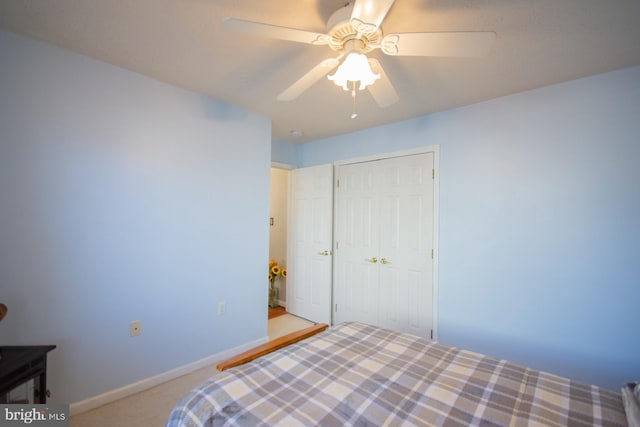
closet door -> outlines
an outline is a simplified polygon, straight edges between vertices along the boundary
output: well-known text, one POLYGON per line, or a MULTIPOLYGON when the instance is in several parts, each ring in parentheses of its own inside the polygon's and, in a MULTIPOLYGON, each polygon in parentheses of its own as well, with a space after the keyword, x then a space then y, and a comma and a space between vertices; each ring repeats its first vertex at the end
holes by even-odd
POLYGON ((340 184, 336 191, 336 206, 335 299, 334 314, 336 323, 349 320, 356 320, 426 337, 430 336, 432 325, 433 261, 432 257, 434 212, 433 198, 434 184, 432 176, 433 164, 433 153, 428 153, 357 164, 340 166, 337 173, 340 184))
POLYGON ((433 264, 432 254, 433 241, 433 154, 423 154, 390 159, 380 162, 378 174, 380 209, 379 238, 379 280, 381 289, 380 314, 379 326, 427 337, 431 336, 432 322, 433 264))
POLYGON ((350 319, 372 324, 378 324, 379 303, 378 270, 377 260, 378 252, 378 233, 379 213, 375 162, 368 162, 339 167, 338 171, 336 209, 336 245, 335 272, 336 284, 334 298, 336 302, 334 306, 334 325, 350 319))

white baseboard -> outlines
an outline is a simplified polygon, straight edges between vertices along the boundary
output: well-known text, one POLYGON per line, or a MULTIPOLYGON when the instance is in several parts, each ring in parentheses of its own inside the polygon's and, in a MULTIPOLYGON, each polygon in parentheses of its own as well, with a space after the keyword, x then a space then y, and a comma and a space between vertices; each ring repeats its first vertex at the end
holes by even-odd
POLYGON ((171 380, 188 374, 201 368, 215 364, 257 346, 266 343, 269 337, 265 337, 204 358, 171 370, 139 381, 75 403, 70 403, 70 416, 77 415, 145 390, 171 380))
POLYGON ((286 308, 286 302, 282 301, 283 300, 278 300, 279 307, 280 306, 286 308))

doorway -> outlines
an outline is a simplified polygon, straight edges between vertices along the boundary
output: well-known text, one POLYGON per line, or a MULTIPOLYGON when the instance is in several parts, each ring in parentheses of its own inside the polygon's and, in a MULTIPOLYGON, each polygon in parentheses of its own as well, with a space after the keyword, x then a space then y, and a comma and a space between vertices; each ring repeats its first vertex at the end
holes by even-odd
POLYGON ((280 273, 276 275, 272 275, 273 285, 275 289, 275 300, 271 299, 269 306, 269 319, 286 313, 286 274, 287 262, 286 258, 287 254, 287 226, 288 222, 287 213, 290 171, 286 169, 280 168, 272 167, 270 173, 270 215, 269 222, 270 226, 269 251, 269 258, 270 262, 274 262, 278 265, 280 273))
POLYGON ((286 165, 278 166, 274 165, 271 169, 270 178, 270 233, 269 260, 275 261, 281 270, 280 274, 274 278, 274 286, 277 291, 276 304, 268 309, 268 335, 271 340, 313 325, 314 323, 293 315, 287 312, 287 300, 286 295, 287 277, 281 273, 287 269, 287 231, 289 224, 288 211, 291 174, 291 168, 286 165))

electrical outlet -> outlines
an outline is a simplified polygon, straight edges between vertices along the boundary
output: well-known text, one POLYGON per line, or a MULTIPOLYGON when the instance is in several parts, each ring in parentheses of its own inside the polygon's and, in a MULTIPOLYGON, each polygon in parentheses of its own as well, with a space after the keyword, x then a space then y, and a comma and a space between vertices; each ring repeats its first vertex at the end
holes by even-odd
POLYGON ((224 301, 222 301, 218 303, 218 315, 224 315, 226 311, 226 302, 224 301))
POLYGON ((131 322, 130 323, 130 336, 132 337, 141 335, 141 322, 140 320, 136 320, 131 322))

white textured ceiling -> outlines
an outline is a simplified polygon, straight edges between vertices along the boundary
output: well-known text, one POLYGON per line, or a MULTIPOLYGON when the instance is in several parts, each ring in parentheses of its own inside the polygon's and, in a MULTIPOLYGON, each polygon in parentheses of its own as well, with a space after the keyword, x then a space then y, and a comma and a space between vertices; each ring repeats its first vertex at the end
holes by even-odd
POLYGON ((50 43, 261 114, 273 120, 273 138, 298 142, 305 142, 440 111, 547 85, 640 64, 640 0, 396 0, 382 26, 383 32, 494 31, 498 35, 490 54, 482 59, 457 59, 384 56, 379 50, 368 54, 379 59, 400 96, 400 102, 384 109, 379 109, 367 91, 358 94, 358 118, 351 120, 352 98, 327 79, 322 80, 293 102, 276 101, 276 96, 323 59, 337 56, 329 48, 227 33, 221 30, 221 20, 227 16, 325 33, 326 21, 333 11, 344 5, 344 0, 0 0, 0 28, 50 43), (295 139, 290 132, 295 129, 304 132, 304 136, 295 139))

